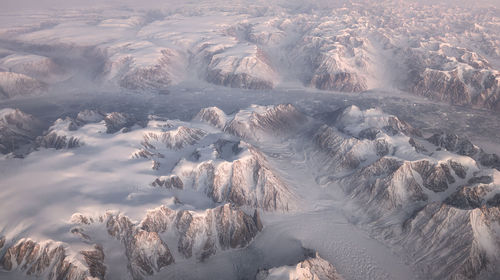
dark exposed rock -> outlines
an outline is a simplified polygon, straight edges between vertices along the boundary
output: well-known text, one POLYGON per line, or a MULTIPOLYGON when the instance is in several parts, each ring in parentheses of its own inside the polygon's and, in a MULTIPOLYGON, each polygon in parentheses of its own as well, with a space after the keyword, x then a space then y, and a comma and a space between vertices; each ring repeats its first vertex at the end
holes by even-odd
POLYGON ((458 135, 450 133, 438 133, 440 134, 435 134, 426 140, 437 146, 444 148, 450 152, 454 152, 460 155, 468 156, 473 158, 484 166, 494 168, 500 171, 500 157, 495 154, 489 154, 485 152, 480 148, 471 143, 467 138, 458 136, 458 135))
POLYGON ((287 211, 295 207, 296 197, 288 188, 284 181, 274 173, 263 154, 248 144, 247 148, 251 155, 249 156, 219 165, 216 165, 211 161, 204 162, 198 165, 191 173, 188 178, 194 182, 193 188, 203 188, 205 193, 216 202, 230 202, 240 206, 249 206, 263 209, 269 211, 287 211))
POLYGON ((484 197, 487 193, 488 189, 483 187, 470 187, 464 186, 448 197, 444 202, 449 205, 461 209, 473 209, 481 207, 485 202, 484 197))
POLYGON ((437 164, 435 165, 426 160, 422 160, 412 163, 412 168, 420 174, 423 180, 423 186, 435 192, 440 192, 445 191, 448 187, 449 182, 454 184, 455 180, 451 174, 449 168, 446 164, 437 164))
POLYGON ((360 131, 358 135, 359 138, 364 139, 375 140, 380 132, 380 130, 379 129, 370 127, 371 128, 367 128, 360 131))
MULTIPOLYGON (((125 247, 126 255, 129 261, 129 269, 134 279, 142 279, 147 275, 151 275, 174 262, 173 257, 166 243, 160 238, 159 233, 170 232, 178 237, 178 250, 184 257, 189 258, 193 256, 202 261, 214 254, 219 249, 239 248, 247 246, 262 228, 259 214, 255 212, 253 218, 234 206, 228 204, 207 210, 201 213, 187 210, 175 211, 163 206, 149 211, 144 219, 139 224, 134 224, 128 217, 109 213, 96 219, 88 218, 80 214, 74 214, 71 220, 76 223, 81 222, 81 226, 86 226, 85 222, 98 222, 105 225, 109 234, 122 242, 125 247)), ((83 230, 78 229, 80 234, 83 230)))
MULTIPOLYGON (((499 218, 500 212, 499 207, 483 207, 471 209, 461 209, 441 202, 433 202, 418 210, 404 224, 401 241, 407 250, 416 256, 420 265, 429 273, 440 279, 474 279, 482 270, 487 269, 488 263, 487 253, 481 246, 481 242, 474 231, 479 228, 486 229, 499 218), (443 256, 440 254, 442 247, 452 251, 443 256), (422 256, 434 255, 439 257, 428 259, 422 256), (457 265, 448 266, 451 260, 457 265)), ((466 200, 459 201, 465 206, 472 201, 466 200)), ((493 241, 495 246, 499 246, 498 241, 493 241)), ((486 230, 482 233, 488 234, 486 230)))
POLYGON ((311 80, 310 84, 315 87, 322 90, 331 90, 345 92, 360 92, 366 90, 367 88, 366 82, 364 78, 359 76, 355 73, 345 72, 339 72, 337 73, 327 73, 315 74, 311 80))
POLYGON ((107 129, 106 133, 112 134, 124 128, 129 128, 133 126, 133 125, 137 123, 137 121, 134 117, 130 115, 125 113, 114 112, 109 114, 104 118, 104 119, 107 129))
POLYGON ((68 137, 64 135, 61 136, 54 132, 51 132, 47 134, 48 135, 38 137, 36 143, 37 141, 37 146, 45 148, 55 148, 56 150, 63 149, 68 149, 75 148, 81 146, 80 141, 78 138, 72 137, 68 137))
POLYGON ((415 138, 410 137, 409 141, 408 141, 411 146, 415 148, 415 151, 419 153, 423 153, 428 152, 423 145, 418 144, 414 139, 415 138))
POLYGON ((500 207, 500 193, 496 193, 498 194, 495 194, 492 198, 487 201, 487 205, 493 207, 500 207))
POLYGON ((259 90, 263 90, 275 88, 272 81, 263 79, 256 77, 250 75, 246 73, 226 73, 219 69, 214 69, 207 72, 207 81, 219 85, 226 86, 234 88, 241 88, 259 90))
POLYGON ((73 264, 67 257, 66 252, 63 246, 55 244, 51 242, 39 243, 28 239, 20 241, 15 245, 8 249, 0 261, 4 269, 10 271, 17 269, 23 271, 28 275, 39 277, 45 274, 45 278, 51 280, 65 279, 72 280, 86 280, 90 275, 90 271, 73 264))
POLYGON ((103 250, 103 248, 99 245, 95 245, 93 250, 82 251, 80 252, 84 257, 89 269, 90 275, 99 279, 104 279, 104 277, 106 273, 106 267, 104 264, 104 260, 105 256, 103 250))
POLYGON ((481 150, 479 154, 479 162, 484 166, 494 168, 500 171, 500 158, 498 155, 494 154, 488 154, 481 150))
POLYGON ((370 209, 370 213, 374 215, 382 211, 399 209, 404 205, 427 201, 427 196, 422 189, 417 178, 413 175, 411 162, 404 162, 392 157, 383 157, 374 163, 356 171, 352 175, 342 179, 340 182, 347 193, 361 201, 370 209))
POLYGON ((222 129, 224 128, 226 124, 227 118, 226 114, 220 109, 216 107, 210 107, 202 109, 201 109, 199 113, 193 118, 193 120, 206 122, 215 127, 222 129))
POLYGON ((389 144, 383 139, 379 139, 375 141, 375 145, 377 156, 382 157, 388 154, 389 154, 389 144))
POLYGON ((489 184, 493 182, 493 178, 490 176, 484 175, 486 176, 473 177, 468 180, 468 184, 479 184, 477 183, 485 184, 489 184))
POLYGON ((171 176, 157 178, 152 184, 153 186, 158 187, 164 187, 168 189, 174 188, 179 189, 183 189, 184 185, 182 181, 179 177, 175 175, 171 175, 171 176))
POLYGON ((485 108, 494 110, 498 110, 500 92, 499 83, 500 76, 495 72, 485 69, 457 69, 446 71, 427 68, 422 71, 417 70, 413 71, 411 75, 415 77, 411 83, 410 91, 418 95, 424 96, 434 100, 444 101, 456 105, 466 105, 485 108))
POLYGON ((439 134, 433 134, 430 138, 426 139, 431 143, 437 146, 444 148, 449 151, 454 152, 458 154, 467 156, 472 157, 479 153, 479 148, 475 146, 467 139, 463 137, 459 137, 459 136, 455 134, 445 133, 441 133, 439 134))
POLYGON ((462 165, 458 162, 451 160, 449 160, 448 163, 455 173, 459 178, 465 179, 465 178, 467 174, 467 168, 462 165))
POLYGON ((247 112, 238 112, 232 120, 227 123, 224 130, 229 133, 240 137, 244 139, 248 139, 253 140, 258 139, 260 134, 264 133, 266 135, 277 135, 293 133, 299 126, 307 121, 307 117, 290 104, 282 104, 275 106, 264 107, 258 106, 254 106, 257 110, 250 113, 250 117, 246 116, 247 112))

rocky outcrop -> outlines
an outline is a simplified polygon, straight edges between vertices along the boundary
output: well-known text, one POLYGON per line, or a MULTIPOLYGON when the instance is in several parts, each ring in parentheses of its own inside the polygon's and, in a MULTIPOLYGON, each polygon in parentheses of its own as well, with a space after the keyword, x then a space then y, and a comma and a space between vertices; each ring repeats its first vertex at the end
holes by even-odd
POLYGON ((455 183, 455 178, 451 174, 450 169, 447 164, 442 163, 438 164, 434 164, 426 160, 421 160, 412 163, 412 169, 419 173, 423 181, 423 186, 435 192, 441 192, 446 190, 450 184, 455 183))
POLYGON ((444 203, 453 207, 466 210, 479 208, 486 204, 486 196, 492 189, 488 187, 483 185, 479 185, 474 187, 466 186, 461 187, 461 188, 444 200, 444 203))
POLYGON ((98 279, 104 279, 106 272, 107 268, 104 264, 104 259, 105 257, 102 246, 98 245, 94 245, 94 250, 85 250, 80 252, 83 256, 85 261, 87 264, 89 270, 90 276, 94 277, 98 279))
POLYGON ((327 261, 320 257, 317 252, 314 256, 310 257, 294 266, 289 266, 273 268, 264 270, 260 270, 256 276, 256 280, 327 280, 342 280, 343 278, 339 275, 334 266, 327 261))
POLYGON ((480 150, 477 146, 473 145, 467 138, 458 136, 458 135, 450 133, 445 133, 443 132, 438 134, 434 134, 426 140, 437 146, 445 149, 452 152, 456 152, 457 154, 472 157, 476 156, 480 150))
POLYGON ((431 98, 431 99, 449 102, 456 105, 469 105, 496 110, 500 110, 500 74, 496 71, 492 71, 472 69, 467 69, 439 70, 426 68, 425 70, 418 74, 418 78, 415 79, 414 84, 410 87, 410 91, 416 94, 431 98))
POLYGON ((317 89, 338 91, 345 92, 360 92, 364 91, 368 89, 365 78, 361 77, 356 73, 348 72, 340 72, 336 73, 316 73, 312 78, 310 84, 317 89))
POLYGON ((59 135, 55 132, 51 132, 44 136, 38 137, 36 142, 38 147, 49 148, 53 148, 57 150, 62 149, 69 149, 78 147, 81 145, 79 139, 72 136, 68 137, 64 135, 59 135))
POLYGON ((217 128, 222 129, 224 128, 227 122, 227 115, 220 109, 216 107, 210 107, 200 110, 200 111, 193 119, 193 120, 198 121, 202 121, 207 123, 217 128))
POLYGON ((500 211, 499 207, 485 207, 463 210, 440 202, 431 203, 419 210, 404 223, 402 237, 400 243, 407 248, 417 261, 418 265, 433 277, 441 279, 474 279, 483 271, 495 271, 494 263, 498 260, 498 250, 500 243, 495 235, 494 224, 498 222, 500 211), (429 258, 423 256, 435 256, 429 258))
POLYGON ((183 126, 180 126, 175 129, 159 133, 154 132, 150 132, 143 135, 144 140, 140 143, 147 149, 154 150, 158 148, 162 145, 170 149, 181 149, 186 146, 195 144, 207 134, 206 132, 200 129, 187 127, 183 126))
POLYGON ((169 175, 171 176, 162 176, 156 179, 155 180, 152 184, 152 186, 157 187, 163 187, 169 189, 175 188, 176 189, 183 189, 184 185, 182 181, 178 176, 174 175, 169 175))
POLYGON ((218 249, 224 250, 232 248, 236 248, 245 247, 262 228, 262 224, 256 214, 252 217, 233 207, 228 204, 208 210, 202 215, 198 215, 190 211, 183 211, 178 213, 175 222, 176 229, 180 237, 178 248, 179 252, 188 258, 195 255, 197 259, 203 260, 216 253, 218 249))
POLYGON ((92 236, 91 232, 86 232, 85 225, 100 222, 106 227, 108 234, 121 241, 125 248, 125 253, 128 260, 128 267, 131 274, 134 279, 143 279, 144 276, 153 274, 162 268, 174 262, 173 257, 166 243, 160 237, 157 232, 150 232, 143 230, 138 227, 127 217, 123 215, 114 215, 109 213, 96 219, 90 218, 80 214, 73 214, 71 221, 81 226, 74 233, 81 237, 86 236, 85 240, 90 240, 92 236))
POLYGON ((440 133, 436 133, 426 140, 437 146, 445 149, 448 151, 456 153, 460 155, 468 156, 474 159, 482 165, 487 167, 491 167, 500 170, 500 157, 495 154, 489 154, 487 153, 479 147, 475 145, 465 137, 462 137, 452 133, 446 133, 442 132, 440 133))
POLYGON ((297 200, 295 196, 288 188, 281 178, 276 175, 265 158, 263 154, 253 147, 247 144, 240 145, 245 151, 240 152, 240 155, 233 161, 205 161, 193 166, 189 164, 184 165, 182 160, 174 171, 181 179, 184 184, 184 188, 191 188, 202 191, 216 202, 230 202, 240 206, 244 205, 271 211, 287 211, 293 209, 297 200))
POLYGON ((125 113, 114 112, 109 114, 108 114, 104 119, 107 129, 106 133, 112 134, 117 132, 124 128, 128 129, 137 123, 137 121, 134 117, 130 115, 125 113))
POLYGON ((377 218, 391 212, 413 205, 417 205, 423 202, 427 201, 428 197, 425 193, 420 183, 420 179, 413 171, 411 162, 402 161, 396 158, 388 157, 382 157, 377 161, 370 165, 357 171, 351 175, 340 180, 345 192, 349 194, 368 207, 370 213, 373 217, 377 218))
MULTIPOLYGON (((369 140, 360 140, 346 135, 337 130, 336 128, 323 125, 317 130, 312 139, 318 159, 322 161, 322 166, 327 167, 333 170, 352 170, 358 167, 366 157, 365 151, 369 154, 376 155, 377 151, 375 145, 369 140)), ((379 154, 383 154, 382 149, 379 154)), ((380 147, 384 150, 385 150, 385 147, 380 147)))
POLYGON ((86 261, 86 265, 74 259, 67 256, 67 252, 63 245, 50 241, 41 243, 33 241, 29 239, 22 239, 13 246, 8 249, 0 261, 4 269, 8 271, 19 270, 31 276, 40 277, 50 280, 62 279, 77 280, 86 280, 92 277, 97 277, 94 279, 104 279, 105 271, 105 267, 103 263, 104 255, 99 247, 95 247, 95 250, 83 251, 81 253, 86 261))
POLYGON ((262 90, 273 89, 274 85, 273 81, 258 78, 250 75, 246 73, 227 73, 220 69, 215 69, 208 72, 206 78, 208 82, 213 83, 219 85, 226 86, 234 88, 241 88, 257 90, 262 90))
POLYGON ((242 110, 235 114, 233 118, 226 124, 224 131, 240 137, 244 139, 255 140, 266 136, 287 135, 292 133, 303 124, 307 121, 306 116, 296 109, 293 105, 289 104, 286 105, 283 104, 275 106, 264 106, 252 105, 248 110, 242 110))
POLYGON ((214 208, 199 212, 184 210, 176 211, 163 206, 148 211, 143 220, 137 223, 132 222, 129 218, 121 214, 115 215, 111 213, 95 218, 88 217, 78 213, 73 215, 71 220, 76 226, 72 232, 87 241, 92 240, 91 228, 86 228, 95 223, 102 224, 107 230, 108 234, 121 241, 125 248, 125 252, 129 263, 128 267, 134 279, 141 279, 145 276, 154 274, 175 261, 166 242, 161 238, 159 234, 167 233, 174 236, 178 239, 178 251, 183 257, 188 258, 194 257, 202 261, 219 251, 234 248, 246 247, 262 228, 262 223, 257 211, 251 217, 236 207, 227 204, 214 208))

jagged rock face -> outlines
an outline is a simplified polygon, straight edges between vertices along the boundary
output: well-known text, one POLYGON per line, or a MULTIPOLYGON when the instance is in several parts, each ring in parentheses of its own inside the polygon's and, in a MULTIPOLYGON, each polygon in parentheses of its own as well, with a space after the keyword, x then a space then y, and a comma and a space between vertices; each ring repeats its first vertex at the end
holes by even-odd
MULTIPOLYGON (((313 142, 320 155, 325 162, 325 166, 329 166, 333 169, 337 168, 351 170, 357 168, 363 160, 363 155, 357 152, 364 150, 364 148, 368 146, 368 150, 372 150, 372 153, 376 154, 375 147, 372 146, 370 141, 366 140, 360 140, 350 137, 345 136, 336 129, 323 124, 313 136, 313 142)), ((383 152, 381 149, 380 151, 381 155, 383 152)), ((386 148, 380 147, 384 150, 386 148)))
POLYGON ((241 111, 236 114, 232 120, 228 121, 224 129, 225 131, 245 139, 252 139, 257 140, 263 135, 273 135, 287 133, 292 133, 299 125, 304 124, 308 119, 291 104, 285 105, 281 104, 281 105, 265 107, 253 105, 250 111, 241 111))
POLYGON ((56 150, 63 149, 67 149, 79 147, 81 145, 79 139, 74 137, 68 137, 64 135, 61 136, 54 132, 52 132, 48 134, 37 138, 37 146, 45 148, 55 148, 56 150))
POLYGON ((266 270, 261 270, 256 276, 256 280, 326 280, 341 280, 343 279, 337 272, 334 266, 322 258, 316 253, 315 257, 311 257, 299 263, 295 266, 274 268, 266 270))
POLYGON ((92 238, 86 227, 94 223, 100 223, 106 227, 108 234, 121 241, 125 248, 125 252, 129 262, 129 269, 134 279, 141 279, 145 276, 154 274, 175 261, 166 242, 160 237, 161 233, 169 232, 178 238, 178 251, 186 258, 195 257, 199 260, 204 260, 219 251, 234 248, 246 247, 251 241, 262 229, 262 223, 257 211, 251 217, 236 207, 226 204, 221 206, 201 212, 197 212, 186 210, 175 211, 164 206, 148 211, 144 219, 135 225, 128 217, 109 213, 94 219, 77 213, 72 216, 71 221, 80 226, 75 228, 74 233, 89 242, 92 238))
POLYGON ((264 155, 251 146, 247 145, 248 154, 237 159, 232 162, 222 161, 223 162, 206 161, 199 164, 187 171, 182 164, 179 167, 182 172, 178 174, 183 182, 185 188, 192 188, 204 191, 206 194, 216 202, 230 202, 240 206, 246 205, 270 211, 287 211, 293 209, 296 198, 290 191, 287 186, 279 177, 275 175, 264 156, 264 155))
POLYGON ((94 277, 98 279, 104 279, 106 272, 106 267, 104 264, 104 259, 105 257, 102 246, 98 245, 94 245, 94 250, 88 250, 79 252, 84 256, 84 258, 89 268, 89 270, 90 276, 94 277))
POLYGON ((86 280, 96 276, 96 279, 104 279, 104 278, 105 270, 103 263, 104 254, 97 249, 94 251, 87 251, 83 254, 89 256, 85 258, 89 267, 92 267, 92 269, 85 267, 67 257, 66 252, 63 246, 50 242, 38 243, 28 239, 23 239, 7 250, 1 261, 3 268, 8 271, 17 270, 23 271, 28 275, 39 277, 43 276, 50 280, 62 279, 77 280, 86 280))
POLYGON ((179 189, 183 189, 184 185, 182 181, 179 177, 175 175, 170 175, 172 176, 163 176, 156 179, 155 180, 152 184, 152 186, 157 187, 163 187, 169 189, 174 188, 179 189))
MULTIPOLYGON (((142 279, 146 275, 151 275, 158 271, 162 268, 174 262, 174 259, 167 245, 159 236, 157 232, 153 232, 146 231, 136 226, 128 217, 121 215, 114 215, 107 213, 105 217, 100 217, 98 221, 104 223, 109 234, 122 242, 125 247, 125 253, 129 262, 128 267, 134 279, 142 279)), ((83 220, 75 216, 71 218, 74 221, 83 220)), ((91 219, 85 218, 84 221, 88 221, 91 219)))
POLYGON ((227 121, 227 117, 225 113, 220 109, 216 107, 210 107, 200 110, 200 111, 193 119, 193 120, 198 121, 203 121, 217 128, 222 129, 225 127, 227 121))
POLYGON ((419 178, 414 175, 411 162, 404 162, 395 158, 387 157, 382 157, 377 161, 345 178, 340 181, 345 191, 370 207, 370 213, 379 215, 399 209, 409 205, 413 205, 427 201, 428 197, 424 192, 419 182, 419 178))
POLYGON ((137 123, 137 120, 132 116, 124 113, 114 112, 109 114, 104 118, 104 119, 107 129, 106 133, 112 134, 119 131, 124 128, 129 128, 133 126, 133 125, 137 123))
POLYGON ((455 152, 459 154, 471 157, 475 156, 479 152, 479 148, 474 145, 467 139, 454 134, 444 133, 439 134, 435 134, 426 140, 435 145, 446 149, 446 150, 455 152))
POLYGON ((177 212, 165 206, 161 206, 157 208, 149 211, 148 211, 146 216, 141 222, 140 227, 146 231, 151 232, 164 232, 168 230, 172 226, 177 215, 177 212))
POLYGON ((41 122, 36 119, 32 116, 25 113, 17 109, 4 109, 0 111, 0 152, 4 154, 11 152, 23 145, 31 143, 34 141, 37 135, 41 134, 42 130, 41 122))
POLYGON ((457 105, 471 105, 496 110, 500 108, 499 102, 500 90, 500 74, 496 71, 489 71, 470 69, 460 71, 457 69, 450 71, 446 71, 431 69, 428 68, 419 74, 414 84, 410 89, 411 92, 436 100, 445 101, 457 105))
POLYGON ((491 176, 483 175, 485 176, 473 177, 468 180, 468 184, 475 184, 480 183, 485 184, 489 184, 493 182, 493 178, 491 176))
POLYGON ((138 232, 134 234, 131 240, 127 240, 126 252, 127 256, 130 261, 129 266, 134 279, 141 279, 143 275, 151 275, 155 272, 157 272, 162 268, 174 262, 174 259, 167 245, 159 236, 157 232, 138 231, 138 232))
POLYGON ((5 243, 6 239, 3 235, 1 238, 0 236, 0 251, 2 249, 5 243))
POLYGON ((462 187, 454 193, 444 200, 444 203, 453 207, 466 210, 471 209, 479 208, 487 203, 485 199, 486 194, 491 191, 491 188, 483 185, 472 187, 464 186, 462 187))
POLYGON ((48 86, 44 83, 25 75, 16 73, 8 72, 0 72, 0 99, 11 98, 16 96, 20 96, 34 94, 38 94, 46 91, 48 86))
POLYGON ((500 211, 498 207, 486 207, 464 210, 436 202, 429 204, 422 209, 417 211, 415 215, 406 221, 403 228, 403 236, 400 243, 411 252, 426 271, 434 277, 441 279, 474 279, 483 270, 493 269, 489 260, 498 258, 499 239, 495 238, 493 225, 498 222, 500 211), (442 251, 447 252, 445 257, 439 257, 442 251), (439 256, 431 259, 422 256, 439 256))
POLYGON ((272 89, 274 86, 273 82, 266 80, 253 77, 246 73, 226 73, 219 69, 215 69, 217 70, 212 70, 207 73, 207 81, 219 85, 226 86, 236 88, 244 88, 248 89, 261 90, 272 89))
POLYGON ((478 159, 480 163, 484 166, 494 168, 500 171, 500 157, 496 154, 488 154, 483 151, 480 151, 480 153, 478 159))
POLYGON ((359 92, 367 90, 366 80, 355 73, 343 72, 338 73, 315 74, 311 80, 310 84, 318 89, 325 90, 329 90, 345 92, 359 92))
POLYGON ((458 162, 452 160, 448 160, 448 163, 454 172, 459 178, 464 179, 466 178, 467 174, 467 168, 458 162))
POLYGON ((500 171, 500 157, 495 154, 488 154, 464 137, 461 137, 455 134, 451 133, 442 133, 438 134, 435 134, 426 140, 439 147, 445 148, 448 151, 456 153, 460 155, 468 156, 473 158, 484 166, 494 168, 500 171))
POLYGON ((448 188, 448 184, 454 183, 455 181, 454 177, 452 176, 448 165, 443 163, 435 165, 426 160, 423 160, 412 163, 412 168, 419 173, 423 180, 423 186, 435 192, 440 192, 444 191, 448 188))
POLYGON ((147 217, 142 222, 142 228, 149 230, 158 230, 158 232, 164 232, 170 230, 174 230, 179 237, 178 250, 181 253, 187 258, 194 256, 199 260, 203 260, 216 253, 218 249, 224 250, 232 248, 238 248, 247 246, 251 241, 262 228, 262 224, 257 211, 255 212, 253 217, 246 214, 237 208, 228 204, 207 210, 203 214, 185 210, 177 212, 161 207, 149 212, 147 217))
POLYGON ((168 149, 181 149, 186 146, 194 144, 204 137, 207 133, 201 129, 185 127, 186 126, 180 126, 176 129, 160 133, 153 133, 155 132, 148 133, 143 136, 144 140, 141 144, 146 148, 155 149, 160 146, 158 143, 165 145, 168 149))

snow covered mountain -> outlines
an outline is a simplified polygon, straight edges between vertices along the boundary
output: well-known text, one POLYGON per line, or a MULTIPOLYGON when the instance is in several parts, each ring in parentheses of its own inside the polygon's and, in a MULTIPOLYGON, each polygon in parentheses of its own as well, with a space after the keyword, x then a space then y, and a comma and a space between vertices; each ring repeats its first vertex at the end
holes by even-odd
POLYGON ((124 0, 118 5, 105 0, 91 8, 69 8, 24 10, 12 13, 8 5, 0 12, 0 280, 29 278, 54 280, 135 279, 406 279, 497 279, 500 274, 500 132, 500 6, 486 0, 462 3, 405 0, 361 1, 243 1, 140 2, 124 0))
MULTIPOLYGON (((59 119, 38 141, 32 142, 35 148, 22 160, 33 163, 32 172, 42 172, 46 160, 86 162, 85 167, 92 173, 95 165, 107 160, 115 164, 95 174, 93 179, 74 174, 63 188, 54 188, 59 193, 71 192, 83 183, 95 185, 105 197, 122 196, 129 206, 110 201, 105 208, 93 206, 92 190, 67 209, 74 212, 68 222, 49 221, 61 229, 51 232, 34 220, 31 225, 21 232, 10 226, 16 223, 9 211, 1 216, 6 222, 2 227, 2 267, 7 271, 15 271, 48 279, 85 279, 90 276, 100 279, 117 273, 117 269, 126 261, 126 277, 141 279, 167 271, 169 267, 178 267, 177 262, 204 262, 234 248, 248 248, 265 228, 266 220, 261 218, 261 212, 283 215, 307 212, 314 204, 308 193, 340 190, 355 207, 351 215, 378 240, 394 248, 428 278, 471 279, 497 273, 499 237, 496 229, 500 215, 499 171, 492 165, 483 164, 480 159, 487 154, 468 140, 452 136, 435 135, 428 138, 410 124, 378 109, 361 109, 353 105, 315 117, 307 116, 290 104, 271 106, 252 106, 229 115, 215 107, 202 109, 190 123, 151 116, 146 126, 142 126, 121 120, 136 120, 134 116, 117 113, 106 114, 90 110, 81 111, 75 119, 59 119), (290 179, 290 168, 298 168, 292 164, 301 153, 307 155, 302 163, 311 169, 314 185, 290 179), (132 184, 140 187, 123 193, 124 178, 134 179, 132 184), (276 143, 287 143, 275 153, 276 143), (99 155, 101 149, 109 149, 107 153, 99 155), (46 155, 55 153, 55 159, 46 155)), ((256 279, 284 279, 300 277, 307 279, 341 279, 334 267, 317 255, 296 265, 260 271, 256 279)), ((56 178, 67 176, 75 163, 66 163, 64 168, 51 171, 56 178)), ((7 182, 23 182, 15 175, 7 178, 7 182)), ((11 115, 26 116, 19 111, 10 110, 11 115)), ((2 164, 15 160, 7 157, 2 164)))
POLYGON ((434 100, 498 111, 500 96, 498 7, 464 9, 459 7, 390 1, 375 4, 369 1, 344 1, 338 4, 315 1, 298 8, 292 3, 247 3, 243 1, 224 11, 215 9, 206 1, 202 1, 194 8, 195 12, 160 5, 154 10, 133 9, 127 13, 120 9, 103 15, 96 15, 94 11, 83 10, 76 14, 69 13, 54 22, 49 14, 45 15, 46 24, 5 27, 0 34, 0 95, 5 98, 42 92, 62 84, 86 88, 90 83, 99 87, 137 91, 151 91, 166 95, 171 87, 179 84, 203 81, 226 87, 260 90, 268 90, 292 83, 323 90, 358 93, 376 89, 399 90, 434 100), (253 9, 242 9, 250 4, 253 9))

